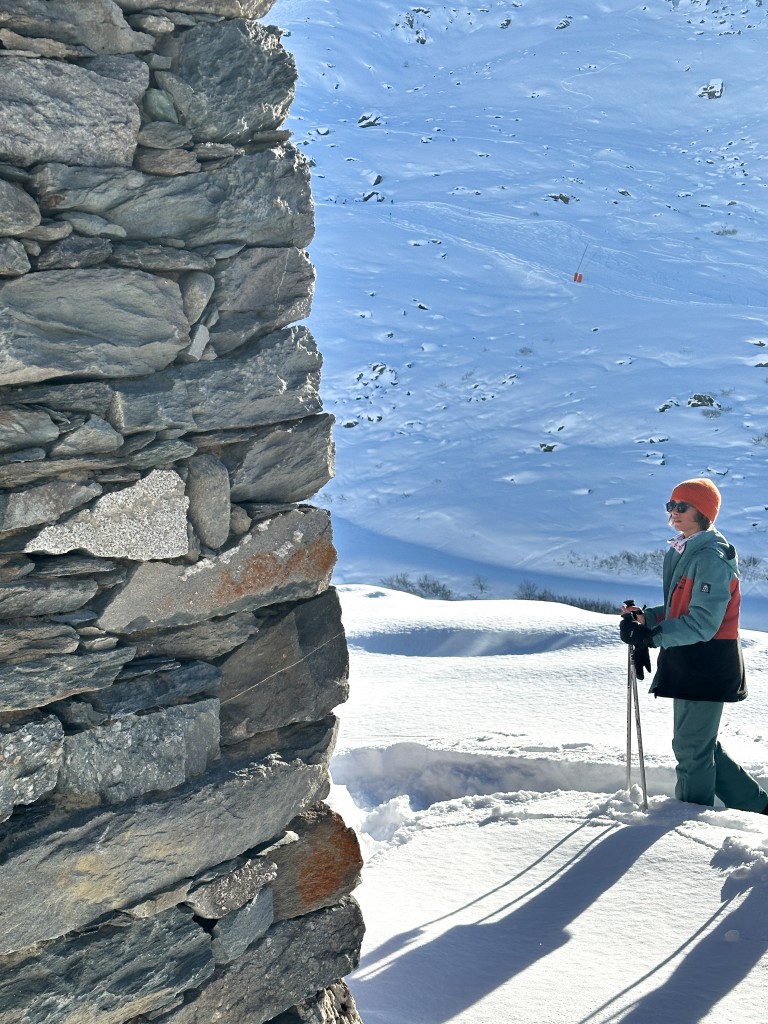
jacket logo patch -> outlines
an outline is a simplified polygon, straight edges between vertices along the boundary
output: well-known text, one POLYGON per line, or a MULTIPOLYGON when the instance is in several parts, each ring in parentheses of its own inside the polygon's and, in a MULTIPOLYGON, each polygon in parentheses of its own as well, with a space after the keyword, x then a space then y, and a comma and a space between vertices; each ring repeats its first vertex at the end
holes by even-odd
POLYGON ((700 590, 702 594, 703 593, 707 594, 711 592, 711 584, 707 583, 702 583, 700 590))

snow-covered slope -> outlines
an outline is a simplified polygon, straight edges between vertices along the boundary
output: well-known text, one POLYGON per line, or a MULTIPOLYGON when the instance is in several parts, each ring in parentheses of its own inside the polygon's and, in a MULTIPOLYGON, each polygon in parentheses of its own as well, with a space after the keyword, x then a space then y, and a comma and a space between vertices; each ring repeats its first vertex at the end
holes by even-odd
POLYGON ((583 0, 567 7, 549 0, 489 0, 482 4, 404 4, 387 0, 278 0, 272 19, 290 32, 284 44, 296 55, 301 77, 289 127, 312 164, 318 231, 310 252, 320 275, 310 324, 325 355, 325 406, 337 415, 338 476, 319 496, 333 509, 340 552, 339 581, 376 581, 391 572, 429 571, 468 593, 477 574, 491 581, 490 597, 510 596, 523 574, 603 581, 645 579, 657 570, 621 555, 658 551, 668 534, 662 506, 675 482, 694 475, 713 475, 725 496, 719 524, 749 562, 747 593, 760 593, 767 570, 768 338, 766 283, 768 121, 765 117, 764 55, 768 41, 768 7, 757 0, 583 0))
MULTIPOLYGON (((337 575, 351 650, 351 690, 332 767, 335 803, 358 831, 368 858, 360 894, 368 929, 362 965, 351 981, 365 1024, 727 1024, 763 1024, 768 973, 768 817, 675 803, 670 704, 640 692, 651 811, 640 813, 636 759, 631 791, 625 791, 626 655, 613 618, 552 603, 505 601, 525 579, 563 594, 659 601, 659 554, 669 533, 662 507, 675 483, 689 476, 712 475, 725 496, 719 525, 739 549, 745 569, 744 625, 763 630, 768 606, 766 455, 768 451, 768 310, 766 280, 768 124, 762 85, 768 9, 761 0, 578 0, 485 0, 484 4, 402 4, 388 0, 277 0, 272 19, 286 29, 302 75, 289 127, 313 166, 318 231, 310 253, 320 275, 310 325, 326 358, 324 400, 337 417, 338 476, 319 496, 332 508, 340 557, 337 575), (397 573, 428 574, 478 602, 427 602, 374 584, 397 573)), ((765 632, 744 633, 751 697, 727 712, 721 736, 731 752, 768 785, 768 649, 765 632)))

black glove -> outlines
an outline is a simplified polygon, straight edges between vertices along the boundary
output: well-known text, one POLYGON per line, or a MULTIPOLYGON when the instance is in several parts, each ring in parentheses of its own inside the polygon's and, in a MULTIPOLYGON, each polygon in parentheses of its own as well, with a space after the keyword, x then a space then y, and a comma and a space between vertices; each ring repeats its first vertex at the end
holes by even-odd
POLYGON ((635 671, 636 677, 639 681, 644 679, 644 669, 651 673, 651 664, 648 645, 632 647, 631 656, 635 671))
POLYGON ((638 648, 645 648, 654 646, 653 639, 656 631, 650 629, 646 626, 637 622, 629 615, 622 615, 620 623, 620 637, 623 642, 630 644, 638 648))

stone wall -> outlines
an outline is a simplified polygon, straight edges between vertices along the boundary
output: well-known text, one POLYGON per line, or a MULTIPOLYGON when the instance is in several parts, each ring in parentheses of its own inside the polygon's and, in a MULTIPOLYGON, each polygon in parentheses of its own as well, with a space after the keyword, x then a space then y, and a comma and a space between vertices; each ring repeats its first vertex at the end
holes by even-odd
POLYGON ((156 1020, 180 1024, 359 1021, 342 979, 357 963, 363 927, 352 892, 362 865, 355 835, 324 803, 336 725, 333 711, 347 696, 347 651, 337 595, 329 585, 335 558, 328 513, 305 503, 333 474, 332 418, 323 414, 318 390, 321 358, 306 326, 315 278, 305 249, 314 231, 308 167, 282 127, 294 93, 296 68, 276 29, 262 22, 271 0, 0 0, 0 822, 0 1024, 111 1024, 156 1020))

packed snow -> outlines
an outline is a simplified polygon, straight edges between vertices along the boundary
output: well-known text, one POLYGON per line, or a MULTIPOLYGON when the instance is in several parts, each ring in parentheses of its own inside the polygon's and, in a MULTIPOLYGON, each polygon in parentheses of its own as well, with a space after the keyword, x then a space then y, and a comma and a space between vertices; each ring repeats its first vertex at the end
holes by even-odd
MULTIPOLYGON (((340 711, 342 725, 333 767, 333 804, 359 833, 366 860, 359 896, 368 928, 360 966, 349 980, 365 1024, 606 1024, 617 1021, 639 1024, 762 1024, 768 975, 768 816, 678 803, 672 798, 671 703, 647 695, 648 679, 638 684, 650 810, 642 812, 637 735, 633 727, 630 790, 626 789, 627 648, 617 639, 617 617, 539 601, 432 601, 379 587, 343 585, 340 590, 351 655, 351 697, 340 711)), ((729 752, 768 787, 768 633, 745 631, 743 638, 751 695, 745 703, 726 706, 721 738, 729 752)))
POLYGON ((312 166, 318 232, 310 250, 319 278, 309 324, 325 357, 323 395, 336 418, 337 476, 318 496, 332 511, 340 562, 336 573, 351 647, 351 690, 332 767, 335 805, 357 829, 367 858, 360 899, 368 927, 361 966, 350 979, 365 1024, 762 1023, 768 977, 768 817, 681 804, 672 799, 671 703, 639 693, 651 807, 641 812, 636 743, 630 790, 626 788, 626 649, 617 640, 616 618, 562 603, 518 600, 520 589, 581 598, 659 603, 660 562, 669 533, 662 505, 680 479, 709 475, 723 492, 719 527, 739 549, 743 570, 743 625, 750 698, 726 709, 721 738, 731 753, 768 785, 768 582, 766 473, 768 350, 765 62, 768 5, 759 0, 582 0, 565 8, 553 0, 486 0, 481 4, 402 4, 386 0, 278 0, 272 12, 301 73, 288 127, 312 166), (466 600, 426 600, 391 589, 393 581, 425 577, 466 600))

